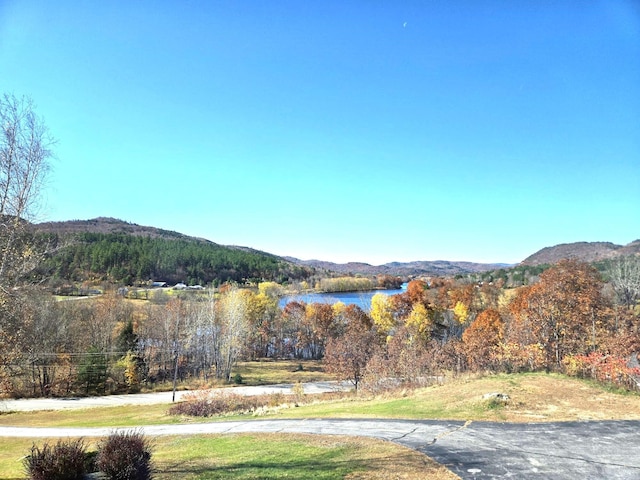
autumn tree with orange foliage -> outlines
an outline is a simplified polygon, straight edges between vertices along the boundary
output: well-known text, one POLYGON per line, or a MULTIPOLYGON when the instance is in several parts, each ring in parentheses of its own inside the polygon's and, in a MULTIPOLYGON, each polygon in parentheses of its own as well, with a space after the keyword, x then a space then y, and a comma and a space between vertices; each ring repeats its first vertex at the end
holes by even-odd
POLYGON ((300 347, 305 351, 307 356, 313 359, 318 359, 322 358, 327 339, 334 334, 334 313, 331 305, 324 303, 312 303, 306 305, 305 316, 300 327, 299 338, 300 347))
POLYGON ((495 368, 497 364, 498 351, 504 335, 504 322, 499 312, 493 309, 487 309, 480 313, 470 326, 466 329, 462 336, 468 365, 473 370, 478 370, 490 368, 495 368))
POLYGON ((421 280, 411 280, 407 285, 406 294, 408 297, 412 304, 419 303, 426 303, 426 292, 428 289, 428 285, 425 281, 421 280))
POLYGON ((544 367, 549 370, 560 370, 564 356, 570 354, 584 354, 597 349, 600 341, 607 333, 609 325, 607 313, 608 303, 602 293, 603 284, 597 271, 588 264, 574 260, 564 260, 541 274, 539 282, 534 285, 522 288, 510 306, 513 318, 509 328, 509 340, 525 346, 535 344, 544 354, 544 367))

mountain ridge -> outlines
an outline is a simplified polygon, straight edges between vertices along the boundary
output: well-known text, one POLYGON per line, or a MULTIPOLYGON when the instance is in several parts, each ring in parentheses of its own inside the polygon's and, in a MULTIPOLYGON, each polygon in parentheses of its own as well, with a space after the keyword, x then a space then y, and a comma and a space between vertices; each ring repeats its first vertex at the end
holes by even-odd
POLYGON ((564 259, 574 259, 586 262, 588 263, 611 259, 621 256, 640 254, 640 239, 631 242, 626 245, 618 245, 611 242, 579 242, 565 243, 543 248, 523 260, 519 265, 528 265, 532 266, 546 264, 553 264, 564 259))
MULTIPOLYGON (((109 217, 98 217, 94 219, 36 223, 36 229, 43 232, 71 235, 79 233, 97 233, 122 234, 198 242, 279 258, 294 265, 313 268, 348 275, 378 275, 383 274, 404 277, 424 275, 433 276, 453 276, 462 274, 483 272, 511 267, 515 265, 506 263, 482 263, 463 261, 436 260, 432 261, 390 262, 380 265, 373 265, 363 262, 337 263, 313 259, 303 260, 289 256, 279 256, 246 246, 230 245, 221 245, 204 238, 190 236, 175 231, 141 225, 109 217)), ((516 265, 525 265, 531 266, 556 263, 562 259, 571 258, 587 262, 592 262, 614 258, 621 255, 640 254, 640 238, 626 245, 618 245, 611 242, 581 242, 565 243, 542 248, 516 265)))
POLYGON ((428 261, 391 262, 380 265, 373 265, 363 262, 336 263, 327 261, 315 260, 303 260, 293 257, 282 257, 298 265, 347 274, 375 275, 382 274, 404 277, 423 275, 436 276, 453 276, 461 274, 489 271, 510 266, 502 263, 489 264, 461 261, 448 261, 444 260, 428 261))
POLYGON ((149 236, 153 238, 169 238, 192 239, 206 242, 215 243, 202 238, 192 237, 175 231, 167 230, 155 227, 144 226, 111 217, 97 217, 92 219, 84 220, 52 221, 34 224, 37 230, 49 233, 65 234, 84 233, 125 233, 135 235, 142 235, 149 236))

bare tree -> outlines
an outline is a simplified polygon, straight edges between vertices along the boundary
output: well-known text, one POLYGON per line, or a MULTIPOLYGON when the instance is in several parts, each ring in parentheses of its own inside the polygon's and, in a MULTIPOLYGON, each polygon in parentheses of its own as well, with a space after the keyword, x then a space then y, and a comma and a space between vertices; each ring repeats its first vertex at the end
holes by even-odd
POLYGON ((49 160, 52 156, 51 147, 55 144, 44 123, 35 113, 32 101, 27 98, 17 98, 12 95, 5 94, 0 100, 0 287, 6 291, 26 269, 33 267, 37 257, 26 240, 24 235, 28 225, 27 221, 32 220, 37 207, 41 188, 49 168, 49 160))
POLYGON ((380 348, 380 336, 374 326, 373 328, 366 322, 354 321, 348 325, 344 335, 338 338, 330 338, 327 342, 324 359, 324 363, 328 372, 334 374, 341 380, 351 381, 356 391, 364 375, 367 364, 380 348))
POLYGON ((32 219, 36 209, 41 187, 48 169, 48 161, 52 155, 51 149, 53 142, 42 120, 35 115, 32 102, 28 99, 5 94, 0 99, 0 389, 9 390, 16 360, 22 355, 22 338, 21 313, 19 293, 12 292, 21 275, 35 267, 40 257, 28 231, 28 220, 32 219))
POLYGON ((629 256, 622 256, 617 258, 612 261, 608 269, 611 284, 621 303, 630 309, 634 308, 640 296, 640 256, 634 255, 629 256))
POLYGON ((46 396, 51 394, 64 392, 66 388, 59 388, 58 383, 59 370, 63 370, 61 366, 61 360, 65 358, 65 353, 72 351, 72 339, 69 333, 68 319, 62 313, 53 299, 36 290, 27 295, 21 296, 20 310, 22 314, 22 358, 30 368, 31 394, 46 396))

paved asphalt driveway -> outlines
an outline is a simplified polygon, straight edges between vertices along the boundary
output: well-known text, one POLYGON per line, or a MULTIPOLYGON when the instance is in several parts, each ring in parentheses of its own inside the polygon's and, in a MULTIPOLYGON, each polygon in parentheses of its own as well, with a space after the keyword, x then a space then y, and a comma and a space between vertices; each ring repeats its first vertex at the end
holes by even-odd
MULTIPOLYGON (((520 479, 590 479, 625 480, 640 479, 640 421, 617 421, 517 424, 481 422, 465 422, 398 420, 311 420, 261 420, 241 422, 149 426, 142 428, 147 435, 187 435, 213 433, 267 432, 367 436, 391 441, 422 452, 444 465, 464 479, 490 479, 497 478, 520 479)), ((103 436, 114 430, 107 428, 48 428, 0 427, 0 437, 15 437, 103 436)))

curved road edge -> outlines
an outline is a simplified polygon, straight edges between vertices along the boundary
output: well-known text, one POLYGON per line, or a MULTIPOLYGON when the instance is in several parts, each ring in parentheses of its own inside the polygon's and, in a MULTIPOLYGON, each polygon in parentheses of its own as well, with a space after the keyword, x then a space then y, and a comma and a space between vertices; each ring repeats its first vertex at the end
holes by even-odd
MULTIPOLYGON (((305 420, 264 420, 172 425, 161 425, 138 427, 148 436, 247 433, 301 433, 374 437, 403 445, 426 454, 464 479, 491 479, 496 478, 572 480, 578 478, 605 478, 613 480, 640 479, 640 457, 636 452, 640 439, 640 421, 556 422, 552 423, 514 424, 483 422, 429 421, 403 420, 309 419, 305 420)), ((104 436, 116 430, 127 431, 132 429, 89 428, 0 427, 0 436, 43 438, 104 436)))

